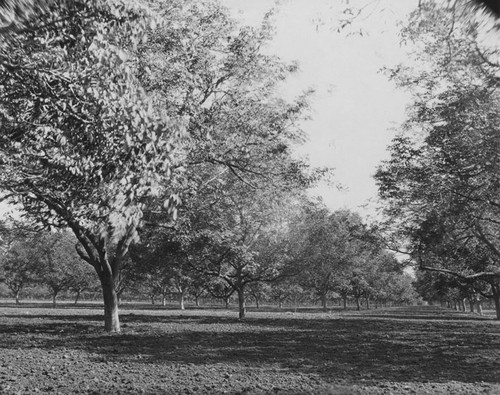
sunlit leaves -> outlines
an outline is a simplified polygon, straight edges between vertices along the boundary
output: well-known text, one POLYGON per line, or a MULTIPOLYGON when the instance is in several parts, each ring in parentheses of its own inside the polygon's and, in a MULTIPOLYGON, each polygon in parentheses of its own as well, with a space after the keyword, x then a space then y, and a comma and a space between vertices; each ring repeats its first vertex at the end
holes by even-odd
POLYGON ((383 163, 376 176, 381 196, 387 204, 392 233, 400 235, 400 243, 406 245, 414 260, 424 267, 449 269, 457 275, 467 276, 476 273, 486 273, 484 277, 494 281, 496 269, 488 265, 498 266, 499 250, 499 207, 498 203, 500 164, 498 149, 500 142, 498 108, 499 102, 497 77, 499 68, 484 54, 486 42, 481 39, 481 26, 464 19, 457 2, 457 9, 443 9, 427 3, 420 14, 416 13, 404 33, 419 43, 417 56, 423 61, 419 68, 400 69, 393 76, 405 87, 412 87, 414 94, 414 102, 400 134, 391 145, 391 159, 383 163))
POLYGON ((0 66, 3 70, 0 86, 3 99, 1 105, 2 137, 2 188, 16 190, 30 212, 46 223, 49 219, 43 213, 47 212, 65 220, 79 221, 87 228, 96 227, 121 237, 140 220, 143 199, 160 193, 170 172, 170 156, 174 145, 182 136, 185 127, 182 121, 164 116, 135 78, 135 49, 147 38, 146 33, 151 26, 151 13, 146 9, 131 6, 123 2, 106 2, 94 1, 86 3, 60 4, 49 12, 39 11, 38 27, 32 20, 25 21, 26 29, 9 31, 0 49, 0 66))

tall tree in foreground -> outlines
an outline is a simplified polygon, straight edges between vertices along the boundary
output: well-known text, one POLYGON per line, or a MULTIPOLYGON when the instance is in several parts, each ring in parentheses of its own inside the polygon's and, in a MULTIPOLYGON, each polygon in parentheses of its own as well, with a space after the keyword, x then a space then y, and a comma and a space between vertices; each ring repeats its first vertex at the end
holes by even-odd
POLYGON ((428 6, 415 15, 404 32, 405 38, 417 41, 422 52, 417 53, 422 66, 419 70, 401 67, 393 72, 399 83, 413 91, 415 99, 411 113, 401 133, 391 145, 391 159, 383 163, 376 176, 381 196, 388 205, 387 212, 392 221, 391 225, 407 244, 406 248, 420 268, 448 274, 470 282, 488 284, 490 297, 494 298, 497 309, 497 318, 500 319, 500 203, 498 199, 500 191, 500 118, 497 113, 500 102, 498 79, 499 66, 494 60, 498 55, 498 49, 484 43, 482 27, 460 19, 459 5, 445 9, 428 6))
POLYGON ((180 122, 159 113, 134 76, 134 62, 137 46, 150 28, 151 19, 146 10, 117 1, 93 0, 55 3, 47 9, 36 9, 19 29, 15 26, 2 36, 0 44, 0 122, 2 130, 0 137, 0 189, 9 193, 35 221, 47 227, 69 227, 79 241, 79 254, 98 274, 103 290, 106 331, 120 331, 115 283, 130 245, 137 237, 137 230, 142 216, 143 200, 157 193, 166 182, 172 145, 182 131, 180 122))

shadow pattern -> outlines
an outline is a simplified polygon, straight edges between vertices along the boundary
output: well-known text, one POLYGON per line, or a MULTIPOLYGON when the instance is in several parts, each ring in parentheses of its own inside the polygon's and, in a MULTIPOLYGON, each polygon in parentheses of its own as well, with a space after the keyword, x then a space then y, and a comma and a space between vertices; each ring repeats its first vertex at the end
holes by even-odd
POLYGON ((250 366, 278 366, 292 373, 316 374, 328 381, 342 376, 347 383, 366 379, 367 383, 383 380, 399 382, 446 382, 450 381, 500 383, 500 335, 498 323, 487 319, 430 307, 421 307, 365 313, 324 316, 317 318, 280 315, 264 317, 250 317, 243 321, 230 317, 214 317, 206 314, 183 316, 150 315, 146 312, 122 315, 123 334, 102 334, 102 317, 98 315, 0 315, 0 349, 37 347, 53 350, 59 348, 82 350, 92 358, 120 363, 132 361, 147 364, 159 364, 170 366, 181 364, 207 365, 220 363, 250 366))

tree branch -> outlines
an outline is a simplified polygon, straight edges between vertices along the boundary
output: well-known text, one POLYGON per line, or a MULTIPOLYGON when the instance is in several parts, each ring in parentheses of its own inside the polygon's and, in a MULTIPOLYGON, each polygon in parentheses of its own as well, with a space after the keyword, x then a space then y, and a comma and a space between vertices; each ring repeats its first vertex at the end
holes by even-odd
POLYGON ((477 273, 470 275, 465 275, 458 272, 447 269, 441 268, 437 268, 425 266, 419 266, 419 269, 422 270, 443 273, 448 274, 466 280, 475 280, 480 279, 488 277, 500 278, 500 270, 496 272, 483 272, 477 273))

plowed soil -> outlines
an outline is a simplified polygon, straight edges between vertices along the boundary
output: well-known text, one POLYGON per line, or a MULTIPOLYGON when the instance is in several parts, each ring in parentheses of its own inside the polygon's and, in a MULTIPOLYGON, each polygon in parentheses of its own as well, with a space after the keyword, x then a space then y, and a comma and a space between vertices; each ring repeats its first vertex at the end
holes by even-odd
POLYGON ((16 305, 2 304, 0 308, 0 394, 220 394, 500 394, 500 323, 491 319, 434 307, 412 307, 344 313, 339 312, 319 313, 250 312, 245 320, 237 320, 235 311, 205 310, 124 309, 121 314, 122 334, 107 334, 102 331, 102 310, 87 306, 76 309, 69 306, 53 309, 32 305, 16 305))

